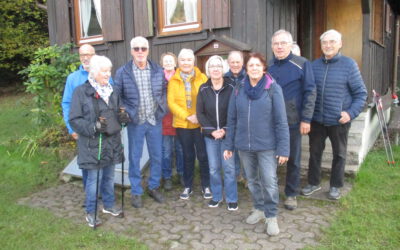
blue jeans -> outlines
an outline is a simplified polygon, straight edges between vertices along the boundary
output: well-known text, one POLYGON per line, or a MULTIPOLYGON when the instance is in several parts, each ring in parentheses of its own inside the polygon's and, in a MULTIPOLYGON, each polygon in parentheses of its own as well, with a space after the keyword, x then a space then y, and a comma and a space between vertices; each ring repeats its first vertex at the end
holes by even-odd
POLYGON ((222 147, 223 143, 223 140, 216 140, 205 136, 205 141, 207 152, 209 164, 210 172, 210 179, 211 189, 213 196, 213 201, 220 201, 223 199, 222 194, 222 185, 221 170, 223 170, 224 176, 223 181, 226 200, 228 203, 237 202, 238 198, 236 177, 235 170, 235 161, 234 156, 227 160, 223 160, 223 151, 222 147))
POLYGON ((242 160, 248 182, 248 186, 252 196, 254 209, 255 208, 264 212, 266 217, 268 218, 277 216, 279 199, 279 194, 277 180, 277 162, 274 150, 270 150, 266 151, 238 151, 242 160))
POLYGON ((127 129, 128 133, 129 153, 129 178, 131 185, 131 193, 134 195, 143 195, 143 189, 141 185, 141 181, 140 160, 142 156, 144 140, 146 138, 150 161, 150 175, 148 179, 148 188, 151 190, 156 189, 160 186, 161 172, 162 146, 162 127, 159 121, 156 125, 152 125, 146 121, 144 124, 136 125, 129 122, 127 129))
POLYGON ((86 169, 81 169, 82 173, 82 175, 83 189, 85 190, 87 179, 88 174, 88 170, 86 169))
POLYGON ((206 150, 205 145, 204 138, 200 131, 200 128, 192 129, 176 128, 178 137, 183 149, 184 161, 184 184, 186 188, 192 188, 194 172, 196 154, 199 162, 201 178, 201 184, 203 189, 210 186, 209 168, 206 150))
POLYGON ((300 133, 299 128, 292 128, 288 131, 290 131, 290 154, 289 159, 287 163, 286 182, 285 189, 285 195, 289 197, 298 196, 298 191, 300 184, 300 180, 301 158, 301 142, 302 138, 300 133))
POLYGON ((183 152, 182 147, 177 137, 178 136, 167 135, 163 135, 162 138, 162 177, 165 179, 170 179, 172 175, 172 158, 174 154, 174 150, 172 149, 175 149, 175 162, 177 173, 181 176, 183 176, 183 152))
POLYGON ((86 195, 86 213, 95 213, 96 191, 97 174, 99 171, 99 188, 98 192, 101 193, 102 201, 104 208, 113 208, 115 200, 114 193, 114 175, 115 165, 111 165, 103 168, 98 171, 97 169, 87 170, 88 175, 87 176, 85 191, 86 195))

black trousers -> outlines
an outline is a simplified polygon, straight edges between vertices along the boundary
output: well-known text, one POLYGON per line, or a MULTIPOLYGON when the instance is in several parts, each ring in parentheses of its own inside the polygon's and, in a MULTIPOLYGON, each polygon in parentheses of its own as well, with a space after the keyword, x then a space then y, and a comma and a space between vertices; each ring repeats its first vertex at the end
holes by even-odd
POLYGON ((339 188, 343 186, 345 162, 346 162, 347 146, 348 136, 351 125, 350 123, 332 126, 326 126, 316 122, 311 122, 311 130, 309 134, 310 156, 309 160, 308 183, 312 185, 319 185, 321 180, 321 161, 323 152, 325 148, 325 143, 327 136, 330 139, 332 147, 333 156, 330 182, 330 186, 339 188))

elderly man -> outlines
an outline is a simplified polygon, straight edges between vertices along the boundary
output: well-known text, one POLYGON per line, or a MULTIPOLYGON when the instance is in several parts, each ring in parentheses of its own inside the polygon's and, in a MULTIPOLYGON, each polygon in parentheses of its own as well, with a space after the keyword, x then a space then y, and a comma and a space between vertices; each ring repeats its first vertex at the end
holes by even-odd
MULTIPOLYGON (((234 85, 235 85, 240 82, 242 82, 246 75, 246 72, 244 66, 243 68, 244 63, 244 59, 243 54, 241 51, 231 51, 228 56, 228 57, 227 61, 229 66, 229 70, 225 75, 225 77, 229 78, 234 85)), ((240 159, 237 150, 235 150, 235 170, 237 179, 242 180, 240 159)), ((243 174, 244 176, 244 171, 243 174)))
POLYGON ((131 119, 127 126, 129 147, 129 179, 131 184, 132 202, 132 207, 139 208, 143 206, 141 197, 143 193, 143 189, 141 185, 141 179, 140 162, 144 141, 145 137, 150 158, 150 175, 148 181, 148 194, 157 202, 162 203, 165 199, 158 189, 160 185, 161 173, 162 147, 162 119, 167 112, 166 95, 166 84, 163 69, 156 63, 148 60, 149 50, 149 45, 148 40, 141 36, 137 36, 131 40, 131 54, 133 59, 116 71, 115 83, 121 92, 122 100, 131 119))
POLYGON ((285 192, 286 198, 284 205, 285 209, 292 210, 297 208, 297 196, 299 191, 300 183, 301 153, 301 136, 309 133, 310 129, 310 125, 313 113, 316 95, 316 88, 313 74, 311 64, 308 60, 302 57, 295 55, 291 52, 293 42, 292 35, 287 30, 277 30, 272 37, 272 48, 274 56, 268 70, 282 88, 284 96, 286 108, 287 118, 290 130, 290 153, 289 160, 287 164, 285 192))
POLYGON ((302 193, 307 196, 322 188, 320 187, 321 173, 321 161, 326 139, 328 136, 332 145, 333 157, 328 198, 335 200, 341 198, 340 189, 343 185, 345 163, 346 159, 348 134, 351 125, 351 121, 357 117, 364 107, 367 96, 367 91, 361 76, 357 63, 352 59, 341 54, 340 50, 342 46, 341 34, 337 31, 332 29, 325 32, 320 37, 323 56, 312 63, 317 89, 317 97, 309 136, 310 154, 308 176, 308 185, 302 189, 302 193))
MULTIPOLYGON (((88 80, 89 72, 89 66, 90 60, 95 53, 94 47, 88 44, 84 44, 79 49, 79 56, 81 64, 79 67, 79 69, 72 73, 68 76, 66 82, 62 102, 63 117, 67 128, 70 135, 76 140, 78 139, 78 134, 73 131, 69 122, 69 115, 72 97, 74 91, 76 87, 80 86, 88 80)), ((82 169, 82 177, 84 189, 86 185, 87 174, 87 170, 82 169)))

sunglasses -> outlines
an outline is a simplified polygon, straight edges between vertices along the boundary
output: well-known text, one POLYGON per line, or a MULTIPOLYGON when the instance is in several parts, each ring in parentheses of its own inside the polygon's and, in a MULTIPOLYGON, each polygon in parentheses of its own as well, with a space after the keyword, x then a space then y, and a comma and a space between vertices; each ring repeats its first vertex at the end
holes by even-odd
POLYGON ((143 52, 145 52, 149 49, 145 47, 133 47, 135 48, 131 48, 136 52, 139 52, 141 50, 143 52))

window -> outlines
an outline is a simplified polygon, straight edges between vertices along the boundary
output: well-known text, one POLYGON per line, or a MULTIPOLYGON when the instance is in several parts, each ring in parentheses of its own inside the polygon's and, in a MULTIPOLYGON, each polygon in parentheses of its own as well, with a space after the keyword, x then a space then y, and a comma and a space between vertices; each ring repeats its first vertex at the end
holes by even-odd
POLYGON ((193 32, 202 30, 201 23, 201 0, 158 0, 158 35, 166 35, 193 32))
POLYGON ((374 2, 373 0, 372 13, 372 26, 371 24, 372 29, 370 33, 371 39, 383 46, 384 44, 384 1, 382 0, 375 0, 374 2))
POLYGON ((90 43, 94 43, 103 41, 101 6, 101 0, 74 0, 75 20, 76 36, 78 44, 90 43))

